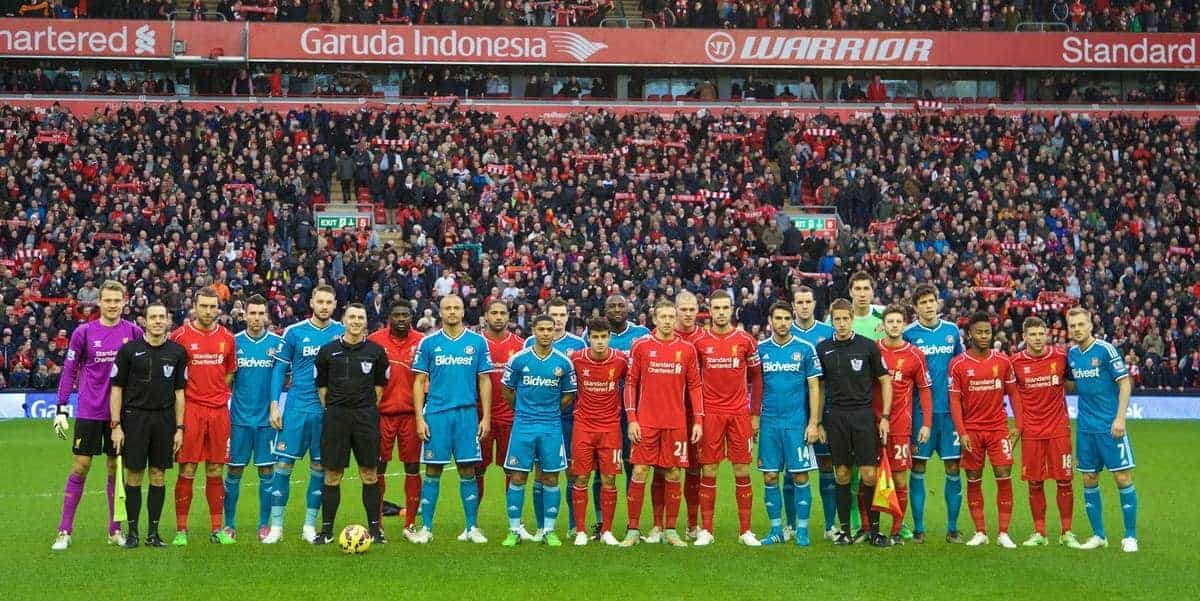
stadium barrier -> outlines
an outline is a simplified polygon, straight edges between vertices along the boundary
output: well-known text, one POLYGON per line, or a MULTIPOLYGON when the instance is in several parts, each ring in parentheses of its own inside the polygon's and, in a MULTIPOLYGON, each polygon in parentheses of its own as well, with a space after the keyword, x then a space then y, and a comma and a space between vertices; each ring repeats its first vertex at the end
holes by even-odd
MULTIPOLYGON (((1152 419, 1157 420, 1200 420, 1200 393, 1165 393, 1161 391, 1134 392, 1127 413, 1127 419, 1134 420, 1152 419)), ((0 419, 28 418, 41 419, 53 417, 56 412, 57 392, 0 392, 0 419)), ((1069 394, 1067 401, 1070 415, 1073 420, 1076 416, 1077 397, 1069 394)), ((69 402, 73 413, 75 407, 76 395, 72 393, 69 402)), ((282 401, 286 403, 286 392, 282 401)))
POLYGON ((16 19, 0 19, 0 56, 39 58, 84 58, 130 60, 202 60, 221 48, 222 55, 252 62, 289 62, 586 65, 601 66, 667 65, 704 67, 949 69, 1164 70, 1194 70, 1200 37, 1189 33, 1017 32, 747 30, 413 26, 245 22, 16 19))

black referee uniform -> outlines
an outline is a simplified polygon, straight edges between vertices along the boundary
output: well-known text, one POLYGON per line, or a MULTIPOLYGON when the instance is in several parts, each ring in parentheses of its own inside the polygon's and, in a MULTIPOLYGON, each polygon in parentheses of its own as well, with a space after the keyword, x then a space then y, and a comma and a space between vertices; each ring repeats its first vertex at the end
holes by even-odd
MULTIPOLYGON (((158 346, 151 345, 145 340, 130 341, 120 348, 114 361, 110 384, 122 388, 119 424, 125 437, 121 452, 126 469, 132 472, 142 472, 148 464, 153 468, 168 470, 174 463, 174 436, 177 429, 183 426, 176 423, 176 393, 186 387, 187 352, 182 345, 168 339, 158 346)), ((151 482, 147 499, 149 524, 147 546, 165 546, 157 532, 165 497, 165 486, 156 486, 151 482)), ((125 486, 128 527, 126 548, 138 547, 138 525, 141 508, 142 492, 140 484, 135 486, 127 482, 125 486)))
MULTIPOLYGON (((366 339, 356 344, 348 344, 341 336, 321 348, 315 360, 317 388, 325 390, 325 409, 321 439, 322 461, 326 468, 341 471, 348 467, 351 450, 359 467, 373 469, 377 467, 380 459, 380 437, 377 387, 386 386, 390 366, 386 351, 379 345, 366 339)), ((340 485, 325 484, 323 491, 322 508, 322 531, 317 540, 322 543, 332 542, 332 529, 340 501, 340 485)), ((379 525, 381 500, 378 481, 369 485, 364 482, 362 495, 371 534, 377 539, 382 539, 379 525)))
POLYGON ((126 468, 133 471, 144 470, 148 464, 154 468, 169 469, 174 465, 174 435, 177 427, 175 409, 176 397, 175 392, 186 387, 187 352, 182 345, 168 339, 158 346, 152 346, 144 340, 129 341, 120 348, 114 362, 111 384, 123 388, 120 422, 125 438, 121 454, 126 468))
MULTIPOLYGON (((872 390, 879 378, 888 374, 876 342, 856 333, 847 340, 838 340, 836 335, 817 344, 817 354, 822 366, 825 389, 825 410, 823 418, 832 461, 835 466, 878 466, 879 435, 872 402, 872 390)), ((849 483, 837 483, 837 508, 843 531, 848 534, 850 517, 851 492, 849 483)), ((873 488, 860 485, 860 495, 873 488)), ((872 520, 872 527, 877 527, 878 518, 872 520)))

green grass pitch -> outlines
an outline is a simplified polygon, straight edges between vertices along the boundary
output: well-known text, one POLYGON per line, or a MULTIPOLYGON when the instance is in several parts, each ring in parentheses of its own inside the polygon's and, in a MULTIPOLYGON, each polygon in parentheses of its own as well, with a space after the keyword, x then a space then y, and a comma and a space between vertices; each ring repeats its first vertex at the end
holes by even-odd
MULTIPOLYGON (((882 550, 861 546, 840 549, 820 540, 807 550, 792 546, 752 549, 735 544, 736 516, 728 467, 721 474, 714 547, 681 549, 644 545, 631 549, 599 547, 551 549, 527 543, 512 551, 499 546, 506 527, 500 471, 491 470, 479 522, 492 541, 480 546, 454 541, 463 520, 452 470, 444 477, 435 540, 425 547, 405 543, 396 517, 384 521, 392 542, 361 556, 344 556, 337 548, 314 548, 298 540, 307 470, 297 465, 284 542, 271 548, 256 542, 257 477, 245 477, 239 514, 244 539, 233 547, 215 546, 195 533, 188 548, 118 550, 104 544, 103 463, 91 474, 77 517, 73 547, 62 554, 49 551, 61 509, 61 495, 70 460, 68 442, 55 438, 48 420, 0 421, 0 455, 3 459, 0 512, 4 541, 0 545, 0 589, 3 599, 268 599, 284 601, 312 599, 739 599, 1036 599, 1200 599, 1200 558, 1194 509, 1200 500, 1199 422, 1133 422, 1130 428, 1139 463, 1135 477, 1140 499, 1140 552, 1132 556, 1118 550, 1122 527, 1114 485, 1108 474, 1101 480, 1110 548, 1089 553, 1057 547, 1003 550, 993 544, 979 550, 945 544, 941 469, 931 464, 928 510, 930 543, 882 550)), ((364 521, 356 479, 346 479, 338 527, 364 521)), ((1025 485, 1016 484, 1012 536, 1019 543, 1032 531, 1025 485)), ((208 525, 202 486, 198 484, 190 518, 196 532, 208 525)), ((1081 539, 1090 534, 1077 478, 1075 528, 1081 539)), ((174 526, 171 470, 162 530, 168 541, 174 526)), ((757 477, 753 526, 761 536, 767 523, 757 477)), ((985 499, 994 542, 996 522, 993 487, 988 484, 985 499)), ((1052 534, 1058 526, 1052 487, 1048 487, 1048 524, 1052 534)), ((971 521, 964 505, 959 527, 969 534, 971 521)), ((397 500, 401 478, 394 478, 388 497, 397 500)), ((623 498, 615 533, 623 535, 623 498)), ((813 524, 821 524, 820 507, 814 507, 813 524)))

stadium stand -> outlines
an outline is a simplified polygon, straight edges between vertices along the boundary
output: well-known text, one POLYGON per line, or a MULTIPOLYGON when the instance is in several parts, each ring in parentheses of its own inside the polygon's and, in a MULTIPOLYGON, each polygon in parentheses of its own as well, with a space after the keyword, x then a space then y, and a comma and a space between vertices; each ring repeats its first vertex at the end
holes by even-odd
POLYGON ((762 330, 766 307, 799 282, 816 288, 820 306, 845 293, 849 274, 863 268, 876 276, 879 301, 901 300, 919 282, 939 282, 950 320, 977 309, 995 310, 1001 346, 1016 346, 1022 316, 1034 313, 1050 319, 1054 340, 1065 341, 1063 311, 1076 303, 1095 310, 1098 330, 1123 350, 1142 388, 1200 388, 1198 220, 1200 130, 1167 117, 975 114, 931 111, 801 121, 782 110, 764 118, 732 110, 679 115, 582 113, 563 118, 515 121, 462 107, 407 106, 337 113, 315 105, 287 113, 215 109, 204 111, 163 103, 73 115, 60 110, 0 109, 0 176, 9 198, 0 205, 0 371, 6 387, 53 389, 71 330, 94 315, 99 283, 117 278, 131 289, 131 316, 152 300, 163 300, 181 323, 197 286, 214 285, 236 330, 243 299, 257 292, 268 296, 273 324, 281 328, 304 317, 309 292, 321 282, 334 285, 340 303, 365 302, 373 326, 382 322, 391 303, 414 298, 419 328, 431 325, 437 298, 453 290, 466 297, 467 320, 476 324, 488 298, 510 300, 519 328, 553 295, 569 298, 572 329, 599 311, 605 295, 620 291, 634 300, 635 320, 645 324, 652 301, 685 289, 704 294, 721 287, 737 293, 737 319, 750 331, 762 330), (314 209, 337 202, 367 204, 381 227, 317 230, 314 209), (826 205, 844 224, 834 239, 803 235, 786 216, 796 205, 826 205))

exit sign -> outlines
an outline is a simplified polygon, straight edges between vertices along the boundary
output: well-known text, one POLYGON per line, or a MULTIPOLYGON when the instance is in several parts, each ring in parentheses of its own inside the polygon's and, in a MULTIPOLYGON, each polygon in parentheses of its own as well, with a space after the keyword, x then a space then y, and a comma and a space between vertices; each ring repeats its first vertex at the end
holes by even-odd
POLYGON ((317 225, 318 229, 344 229, 367 228, 372 226, 372 221, 369 216, 362 214, 345 214, 341 215, 317 215, 317 225))
POLYGON ((793 222, 798 230, 804 231, 821 232, 836 232, 838 228, 837 219, 833 217, 820 217, 822 216, 810 217, 797 217, 793 218, 793 222))

